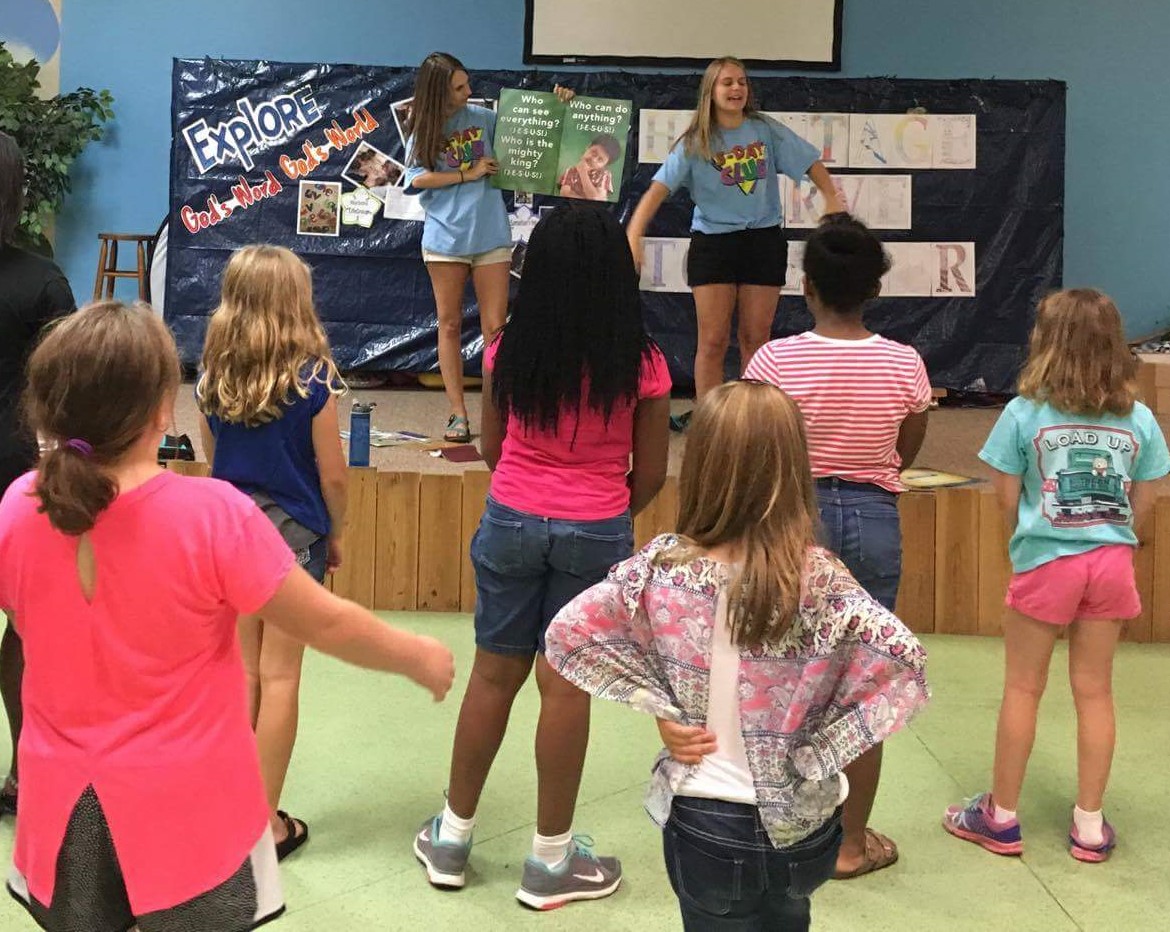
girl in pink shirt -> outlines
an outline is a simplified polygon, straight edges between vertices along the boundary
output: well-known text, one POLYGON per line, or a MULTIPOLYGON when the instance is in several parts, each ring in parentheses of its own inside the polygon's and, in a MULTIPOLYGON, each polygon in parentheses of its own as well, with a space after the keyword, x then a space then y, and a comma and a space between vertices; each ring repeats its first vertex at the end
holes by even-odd
POLYGON ((588 738, 589 697, 556 675, 544 659, 544 632, 553 616, 569 600, 603 578, 611 565, 633 552, 631 517, 653 500, 666 476, 670 379, 664 357, 643 329, 637 274, 621 226, 607 210, 584 202, 558 207, 538 224, 528 243, 524 273, 509 322, 486 353, 482 452, 493 473, 486 509, 470 550, 476 576, 476 657, 456 730, 446 808, 423 824, 413 846, 433 885, 462 888, 480 794, 504 734, 513 700, 534 666, 542 704, 535 742, 539 793, 536 834, 516 897, 532 908, 549 909, 573 900, 600 898, 615 891, 622 877, 616 858, 597 858, 573 840, 571 827, 588 738))
POLYGON ((253 928, 283 911, 273 839, 251 726, 236 626, 239 614, 261 613, 267 622, 349 663, 407 675, 442 699, 454 679, 451 653, 439 642, 393 629, 312 581, 259 507, 224 481, 178 477, 157 465, 156 451, 172 416, 181 371, 172 337, 149 307, 110 301, 88 306, 53 329, 31 357, 26 407, 31 425, 54 445, 33 472, 16 481, 0 501, 0 607, 14 613, 26 651, 25 718, 19 753, 23 780, 10 890, 45 930, 173 932, 195 928, 231 932, 253 928))

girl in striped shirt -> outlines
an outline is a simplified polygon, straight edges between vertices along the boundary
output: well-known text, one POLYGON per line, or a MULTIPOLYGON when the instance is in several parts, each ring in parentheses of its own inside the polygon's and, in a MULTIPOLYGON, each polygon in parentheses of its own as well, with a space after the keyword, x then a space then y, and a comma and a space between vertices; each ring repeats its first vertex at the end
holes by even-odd
MULTIPOLYGON (((825 546, 836 552, 859 583, 885 608, 894 610, 901 570, 901 537, 896 495, 905 490, 899 472, 912 462, 924 440, 931 389, 921 357, 913 348, 869 332, 863 321, 863 305, 880 294, 881 280, 891 263, 879 240, 860 222, 846 215, 833 215, 811 234, 806 246, 804 294, 815 323, 812 331, 767 343, 752 358, 743 377, 777 384, 797 402, 805 421, 825 546)), ((838 861, 837 879, 856 877, 892 865, 899 857, 893 841, 867 827, 880 775, 881 745, 877 745, 845 770, 852 790, 843 812, 844 839, 838 861)))

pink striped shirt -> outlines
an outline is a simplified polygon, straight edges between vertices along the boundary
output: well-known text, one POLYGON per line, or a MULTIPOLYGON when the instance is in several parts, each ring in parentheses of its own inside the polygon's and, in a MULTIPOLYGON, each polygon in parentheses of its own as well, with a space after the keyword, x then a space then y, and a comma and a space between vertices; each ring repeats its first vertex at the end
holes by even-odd
POLYGON ((753 356, 743 377, 777 384, 798 403, 806 423, 813 477, 833 476, 857 483, 870 483, 895 492, 906 490, 900 479, 901 460, 896 448, 900 425, 909 414, 927 410, 933 397, 923 361, 914 348, 875 335, 863 340, 838 340, 808 332, 768 343, 753 356))

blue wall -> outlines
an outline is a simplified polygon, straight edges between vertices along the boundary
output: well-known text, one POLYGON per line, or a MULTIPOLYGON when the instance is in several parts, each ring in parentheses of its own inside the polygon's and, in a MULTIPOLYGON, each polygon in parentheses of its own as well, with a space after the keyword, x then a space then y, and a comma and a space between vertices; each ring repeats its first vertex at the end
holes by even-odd
MULTIPOLYGON (((1170 79, 1164 40, 1170 33, 1170 3, 1160 0, 1076 4, 1057 0, 846 0, 842 76, 1057 78, 1069 83, 1066 218, 1066 283, 1101 286, 1119 301, 1132 337, 1170 328, 1170 297, 1159 266, 1170 258, 1170 132, 1165 96, 1170 79)), ((449 49, 474 68, 522 68, 522 0, 448 0, 430 14, 425 4, 377 3, 363 0, 203 0, 196 4, 107 0, 65 0, 62 27, 62 89, 84 85, 113 91, 117 121, 106 140, 92 146, 76 167, 73 192, 59 221, 58 257, 81 299, 91 294, 98 230, 153 232, 166 212, 171 57, 220 57, 413 65, 432 49, 449 49)))

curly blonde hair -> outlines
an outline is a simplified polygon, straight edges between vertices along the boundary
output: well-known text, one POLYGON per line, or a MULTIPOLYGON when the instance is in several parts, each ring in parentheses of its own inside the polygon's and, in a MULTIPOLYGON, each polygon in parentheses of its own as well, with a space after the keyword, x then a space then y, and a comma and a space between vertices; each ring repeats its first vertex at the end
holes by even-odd
POLYGON ((332 394, 339 395, 346 390, 331 355, 328 341, 312 303, 311 269, 289 249, 268 245, 250 245, 234 252, 225 269, 220 303, 211 316, 202 355, 202 374, 195 390, 201 411, 227 422, 255 426, 278 419, 294 393, 308 398, 310 381, 317 380, 326 385, 332 394))
POLYGON ((1068 289, 1048 295, 1039 305, 1030 341, 1029 356, 1018 380, 1018 394, 1040 403, 1046 403, 1069 414, 1094 415, 1109 413, 1122 416, 1131 412, 1137 397, 1137 360, 1125 340, 1120 313, 1111 298, 1094 289, 1068 289))

